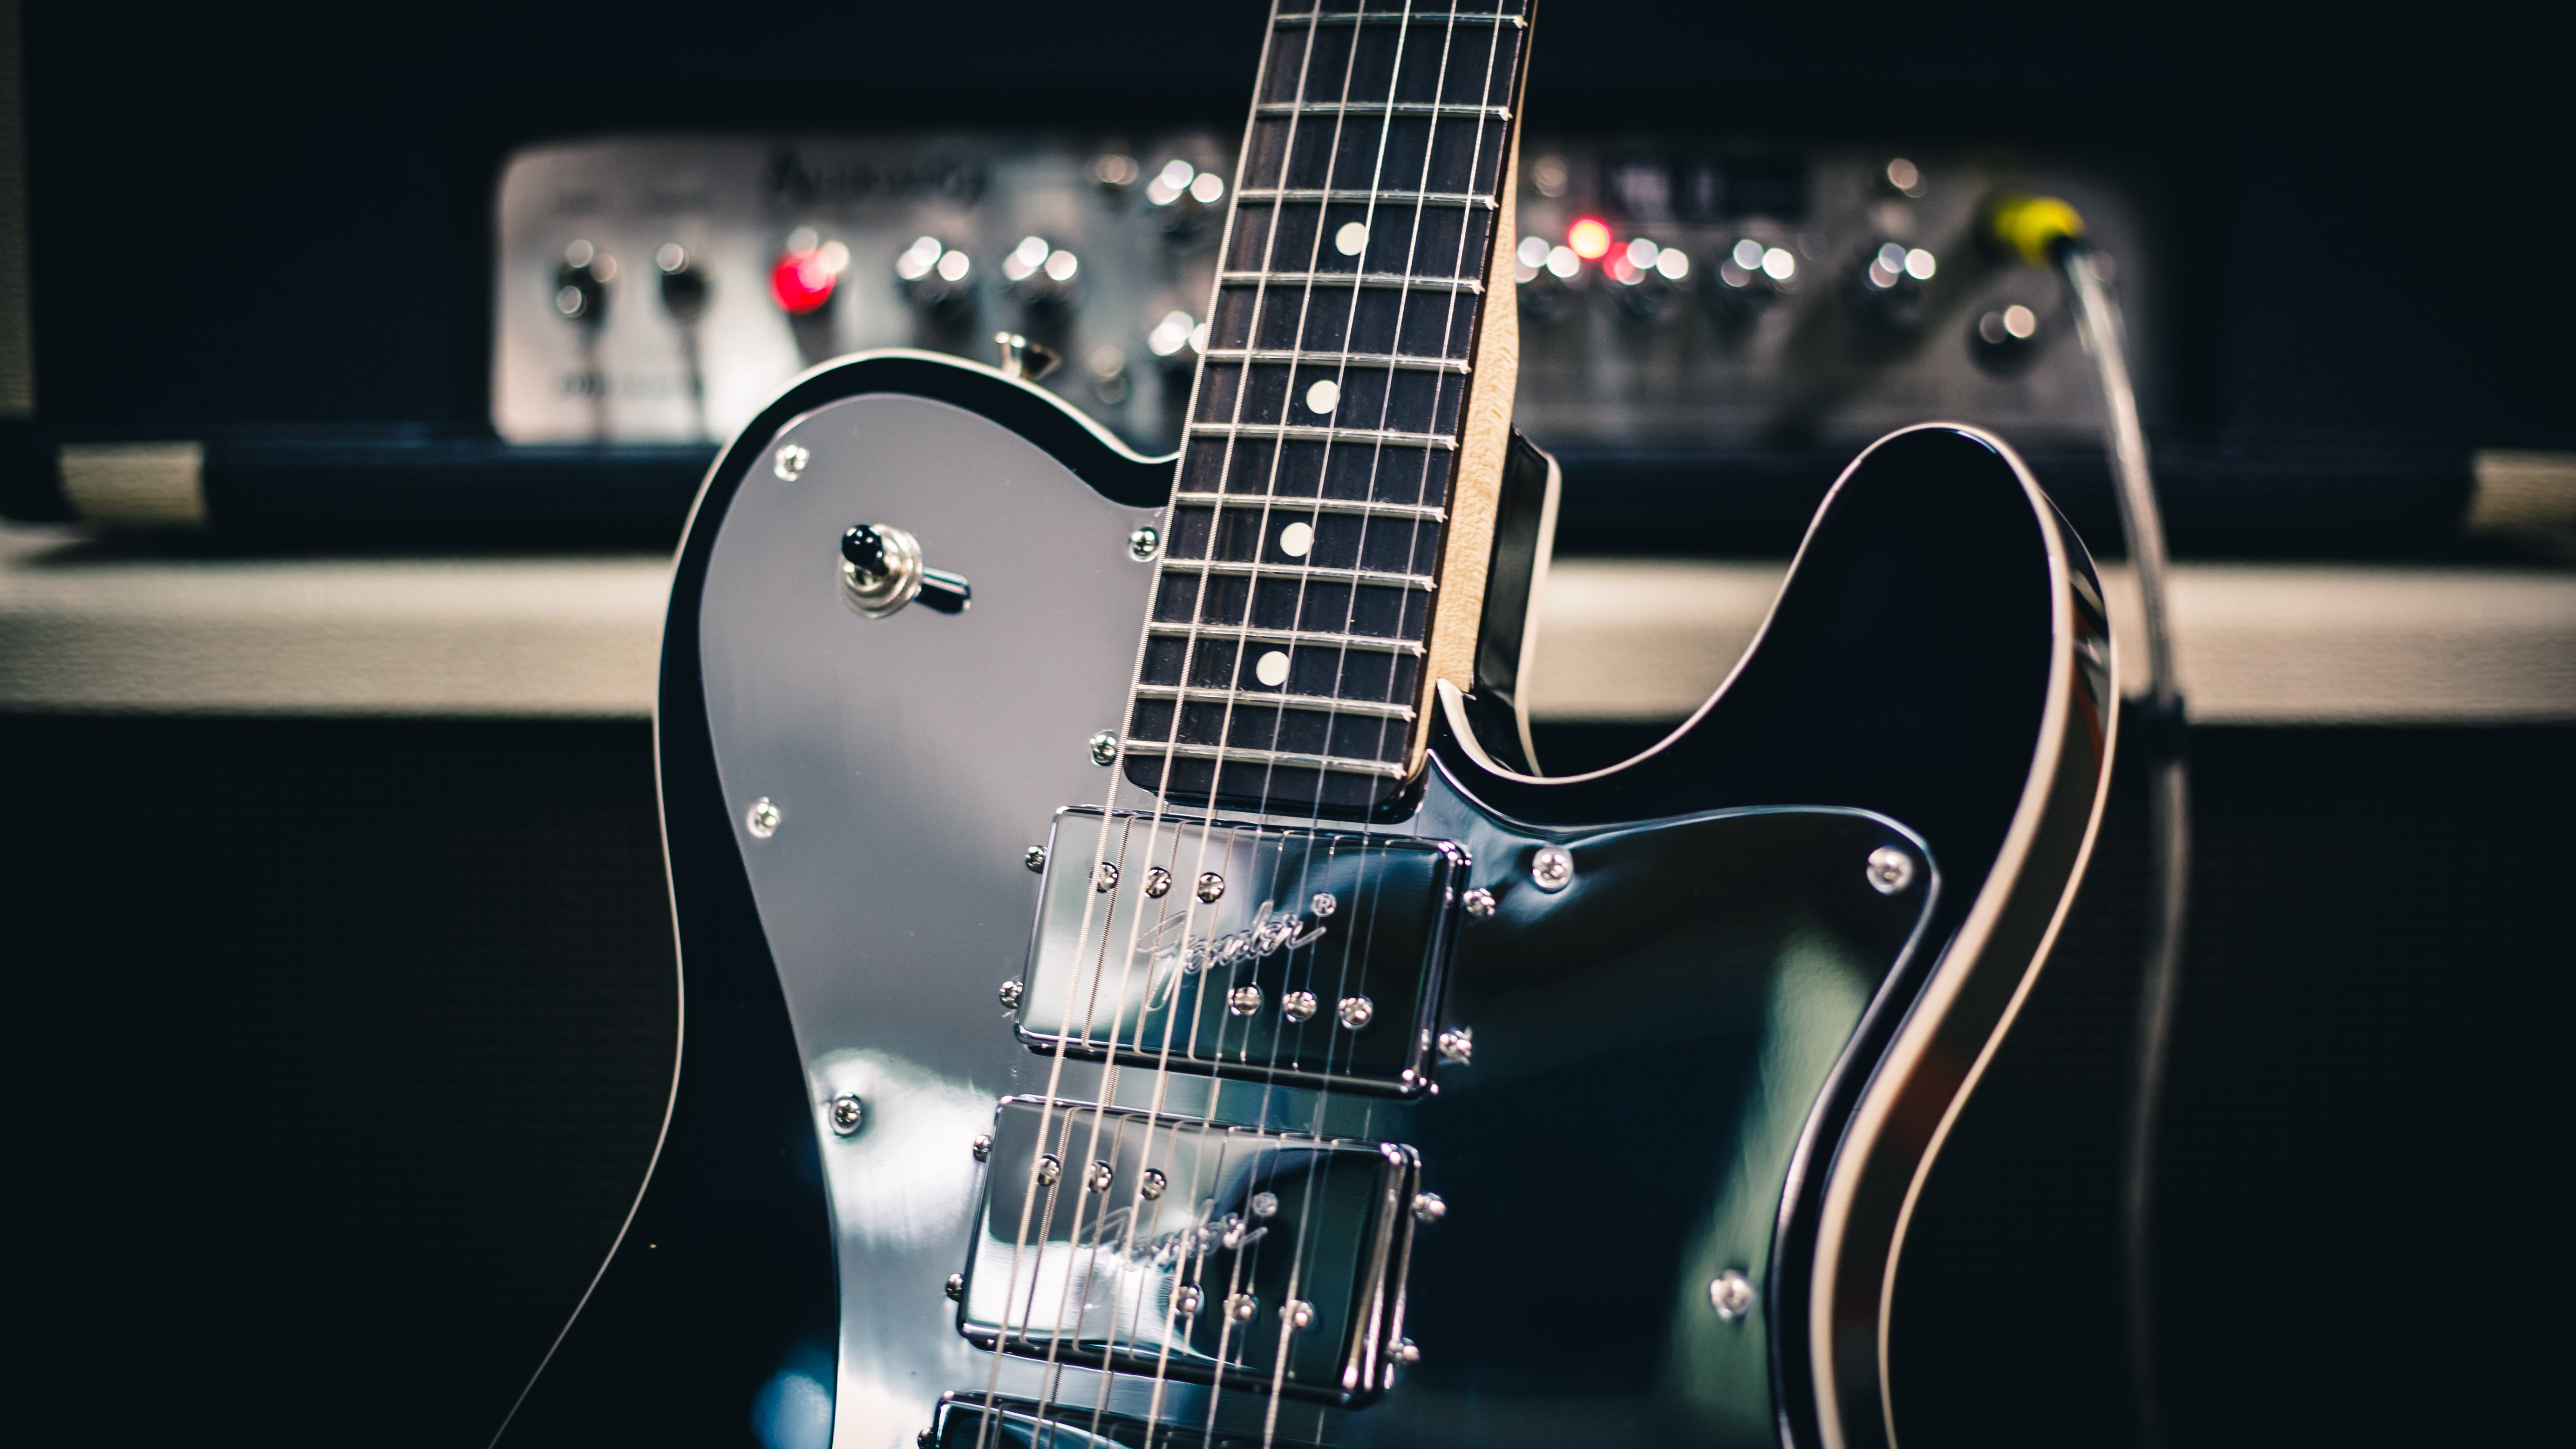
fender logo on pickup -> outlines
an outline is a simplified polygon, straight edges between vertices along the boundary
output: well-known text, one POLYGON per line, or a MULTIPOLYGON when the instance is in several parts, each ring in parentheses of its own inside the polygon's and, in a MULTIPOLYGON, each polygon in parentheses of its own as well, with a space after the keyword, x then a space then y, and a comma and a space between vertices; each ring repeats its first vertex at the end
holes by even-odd
POLYGON ((1463 850, 1448 842, 1249 827, 1070 808, 1055 817, 1021 1010, 1020 1035, 1033 1048, 1225 1075, 1294 1079, 1412 1094, 1428 1088, 1427 1054, 1467 864, 1463 850))

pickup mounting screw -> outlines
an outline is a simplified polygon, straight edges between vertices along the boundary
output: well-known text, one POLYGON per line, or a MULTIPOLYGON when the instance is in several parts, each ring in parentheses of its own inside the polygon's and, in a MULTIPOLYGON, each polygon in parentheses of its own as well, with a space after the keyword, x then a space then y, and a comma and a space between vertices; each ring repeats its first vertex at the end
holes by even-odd
POLYGON ((774 457, 773 468, 774 474, 782 481, 793 482, 797 480, 810 461, 811 455, 808 449, 798 444, 790 443, 778 449, 774 457))
POLYGON ((1437 1049, 1444 1060, 1452 1064, 1462 1066, 1470 1064, 1474 1045, 1471 1028, 1459 1027, 1443 1031, 1437 1039, 1437 1049))
POLYGON ((1553 892, 1562 890, 1573 881, 1576 867, 1570 852, 1559 846, 1541 847, 1534 855, 1530 868, 1533 881, 1540 889, 1553 892))
POLYGON ((997 992, 999 1001, 1006 1011, 1018 1011, 1024 1002, 1025 990, 1024 983, 1018 979, 1011 979, 1002 983, 997 992))
POLYGON ((1085 1185, 1091 1192, 1100 1193, 1107 1192, 1114 1180, 1114 1170, 1111 1164, 1105 1161, 1096 1161, 1090 1168, 1084 1179, 1085 1185))
POLYGON ((1281 1316, 1291 1331, 1303 1330, 1312 1326, 1315 1315, 1312 1305, 1302 1300, 1291 1300, 1282 1306, 1281 1316))
POLYGON ((1414 1341, 1408 1338, 1398 1338, 1391 1347, 1392 1355, 1402 1364, 1410 1365, 1420 1362, 1421 1353, 1414 1341))
POLYGON ((766 839, 774 836, 781 822, 782 812, 772 800, 764 796, 754 801, 746 813, 746 827, 755 838, 766 839))
POLYGON ((1447 1210, 1445 1201, 1436 1193, 1422 1192, 1416 1194, 1411 1203, 1412 1212, 1417 1221, 1424 1224, 1438 1223, 1444 1218, 1447 1210))
POLYGON ((1146 879, 1145 893, 1149 898, 1159 899, 1166 895, 1171 888, 1173 877, 1169 871, 1158 866, 1148 868, 1146 879))
POLYGON ((1722 1321, 1735 1322, 1745 1317, 1754 1302, 1754 1288, 1744 1273, 1730 1269, 1711 1281, 1708 1294, 1716 1312, 1722 1321))
POLYGON ((1115 763, 1119 752, 1119 738, 1114 732, 1100 731, 1089 739, 1089 753, 1095 764, 1106 767, 1115 763))
POLYGON ((830 1122, 835 1135, 848 1136, 857 1132, 864 1123, 864 1104, 858 1096, 846 1093, 837 1096, 830 1102, 830 1122))
POLYGON ((1103 861, 1096 863, 1093 875, 1093 883, 1096 892, 1105 893, 1115 889, 1119 882, 1120 874, 1118 867, 1112 862, 1103 861))
POLYGON ((1914 860, 1907 852, 1892 846, 1882 846, 1872 851, 1867 861, 1867 876, 1872 886, 1882 894, 1893 895, 1906 889, 1912 882, 1915 872, 1914 860))
POLYGON ((1193 1284, 1185 1284, 1176 1289, 1172 1298, 1172 1304, 1176 1313, 1182 1316, 1195 1315, 1202 1307, 1203 1296, 1199 1287, 1193 1284))
POLYGON ((1238 1323, 1250 1323, 1257 1314, 1257 1297, 1248 1293, 1239 1293, 1229 1297, 1227 1306, 1229 1315, 1238 1323))
POLYGON ((1060 1178, 1062 1165, 1059 1159, 1052 1154, 1042 1154, 1035 1163, 1034 1176, 1038 1185, 1052 1187, 1060 1178))
POLYGON ((1031 873, 1043 873, 1048 860, 1048 853, 1045 847, 1032 845, 1026 849, 1023 856, 1023 864, 1031 873))
POLYGON ((1496 897, 1490 889, 1479 887, 1466 891, 1462 898, 1463 907, 1470 916, 1480 919, 1490 918, 1495 914, 1497 907, 1496 897))
POLYGON ((1168 1179, 1162 1171, 1155 1169, 1147 1169, 1142 1176, 1139 1189, 1140 1195, 1147 1200, 1158 1200, 1167 1189, 1168 1179))
POLYGON ((975 1161, 980 1163, 988 1160, 993 1144, 993 1139, 990 1134, 977 1134, 970 1143, 970 1149, 975 1161))
POLYGON ((1128 537, 1127 544, 1131 557, 1138 561, 1147 561, 1153 558, 1160 547, 1162 539, 1158 529, 1148 525, 1135 528, 1128 537))
POLYGON ((1197 898, 1206 903, 1214 903, 1225 894, 1226 883, 1222 875, 1215 872, 1205 872, 1198 877, 1196 889, 1197 898))
POLYGON ((1318 1007, 1317 997, 1310 991, 1299 990, 1285 993, 1281 1000, 1281 1009, 1284 1016, 1295 1022, 1303 1022, 1312 1018, 1318 1007))
POLYGON ((1258 1011, 1262 1003, 1262 991, 1258 985, 1248 983, 1231 988, 1227 998, 1229 1012, 1236 1016, 1249 1016, 1258 1011))
POLYGON ((945 1296, 952 1301, 962 1301, 966 1283, 962 1274, 953 1273, 947 1276, 944 1285, 945 1296))
POLYGON ((1365 995, 1355 995, 1341 999, 1337 1007, 1337 1017, 1343 1027, 1354 1031, 1363 1027, 1372 1019, 1374 1011, 1373 1002, 1365 995))

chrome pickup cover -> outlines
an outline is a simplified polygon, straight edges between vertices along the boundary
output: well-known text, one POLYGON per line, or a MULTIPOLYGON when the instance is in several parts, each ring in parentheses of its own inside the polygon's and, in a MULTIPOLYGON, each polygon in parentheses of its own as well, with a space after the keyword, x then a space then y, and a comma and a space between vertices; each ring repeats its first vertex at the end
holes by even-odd
POLYGON ((1105 843, 1101 811, 1068 808, 1056 815, 1021 1010, 1020 1035, 1031 1047, 1223 1075, 1374 1088, 1408 1095, 1424 1090, 1442 967, 1449 951, 1467 856, 1450 842, 1220 825, 1123 813, 1110 817, 1105 843))
POLYGON ((998 1110, 982 1211, 961 1301, 958 1329, 979 1346, 1200 1382, 1218 1381, 1352 1404, 1381 1392, 1401 1351, 1404 1276, 1410 1253, 1419 1159, 1410 1147, 1290 1137, 1172 1120, 1150 1114, 1011 1098, 998 1110))

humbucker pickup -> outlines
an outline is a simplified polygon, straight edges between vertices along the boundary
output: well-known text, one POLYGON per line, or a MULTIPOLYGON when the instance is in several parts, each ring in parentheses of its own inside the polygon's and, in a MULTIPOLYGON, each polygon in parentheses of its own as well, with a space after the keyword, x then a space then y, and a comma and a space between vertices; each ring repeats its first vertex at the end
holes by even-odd
POLYGON ((1296 1137, 1179 1121, 1146 1113, 1010 1098, 998 1110, 982 1211, 960 1301, 959 1330, 979 1346, 1136 1372, 1279 1391, 1344 1404, 1362 1403, 1384 1389, 1408 1349, 1401 1336, 1420 1159, 1409 1146, 1296 1137))
POLYGON ((1031 1047, 1229 1076, 1309 1081, 1414 1094, 1426 1088, 1442 967, 1449 952, 1468 858, 1451 842, 1230 826, 1069 808, 1055 817, 1020 1014, 1020 1035, 1031 1047))

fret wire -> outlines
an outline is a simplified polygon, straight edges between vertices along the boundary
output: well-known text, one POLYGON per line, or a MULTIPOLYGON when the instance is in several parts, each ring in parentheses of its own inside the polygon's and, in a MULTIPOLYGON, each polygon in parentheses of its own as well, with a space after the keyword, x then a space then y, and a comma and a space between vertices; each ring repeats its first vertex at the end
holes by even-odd
POLYGON ((1436 583, 1430 576, 1388 571, 1267 563, 1254 561, 1216 560, 1166 557, 1163 571, 1190 570, 1215 576, 1236 577, 1299 577, 1331 582, 1347 582, 1403 588, 1424 593, 1435 591, 1436 583))
POLYGON ((1446 521, 1445 509, 1434 506, 1416 505, 1269 493, 1244 493, 1179 491, 1174 494, 1174 503, 1181 506, 1196 505, 1218 508, 1248 508, 1277 509, 1291 513, 1310 512, 1403 518, 1433 523, 1446 521))
POLYGON ((1268 694, 1209 686, 1178 687, 1169 685, 1139 684, 1135 693, 1146 698, 1266 704, 1295 709, 1324 710, 1339 714, 1412 721, 1415 711, 1407 704, 1347 700, 1332 696, 1268 694))
POLYGON ((1525 28, 1526 22, 1521 16, 1486 13, 1412 13, 1381 11, 1335 11, 1281 14, 1274 17, 1274 25, 1301 24, 1309 26, 1363 24, 1417 24, 1426 27, 1436 24, 1501 24, 1517 29, 1525 28))
POLYGON ((1277 285, 1284 286, 1353 285, 1372 288, 1459 292, 1480 295, 1485 291, 1482 281, 1471 279, 1409 276, 1397 273, 1286 272, 1231 271, 1220 274, 1220 283, 1226 285, 1277 285))
POLYGON ((1511 113, 1507 107, 1455 102, 1264 102, 1256 108, 1256 116, 1338 115, 1374 115, 1450 117, 1508 121, 1511 113))
POLYGON ((1420 447, 1438 451, 1455 451, 1460 444, 1450 435, 1325 426, 1237 423, 1203 421, 1186 424, 1186 432, 1196 435, 1271 438, 1289 441, 1313 441, 1367 443, 1420 447))
POLYGON ((1241 201, 1345 203, 1463 207, 1472 210, 1496 211, 1500 203, 1494 196, 1482 193, 1379 191, 1357 188, 1249 188, 1238 194, 1241 201))
POLYGON ((1364 773, 1399 779, 1407 772, 1404 764, 1298 752, 1285 752, 1233 745, 1174 744, 1131 738, 1123 743, 1123 749, 1187 759, 1205 759, 1236 763, 1298 766, 1347 773, 1364 773))
POLYGON ((1149 633, 1163 637, 1238 639, 1246 643, 1309 644, 1353 650, 1420 656, 1425 648, 1419 641, 1323 631, 1280 629, 1251 626, 1155 621, 1149 625, 1149 633))
POLYGON ((1439 372, 1464 376, 1471 370, 1464 360, 1395 354, 1353 353, 1283 349, 1210 348, 1202 355, 1212 361, 1260 363, 1307 363, 1335 366, 1385 367, 1394 370, 1439 372))

